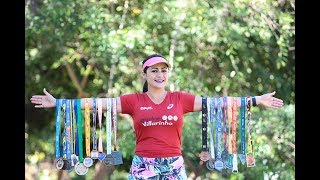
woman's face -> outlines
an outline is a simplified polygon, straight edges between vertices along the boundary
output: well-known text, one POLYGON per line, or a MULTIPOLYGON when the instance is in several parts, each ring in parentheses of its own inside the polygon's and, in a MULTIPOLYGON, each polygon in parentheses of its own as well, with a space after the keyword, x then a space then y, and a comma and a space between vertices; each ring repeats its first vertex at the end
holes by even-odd
POLYGON ((164 63, 158 63, 154 65, 149 67, 146 72, 147 73, 143 73, 144 78, 147 80, 148 84, 148 88, 163 89, 164 89, 167 83, 168 79, 169 70, 166 64, 164 63))

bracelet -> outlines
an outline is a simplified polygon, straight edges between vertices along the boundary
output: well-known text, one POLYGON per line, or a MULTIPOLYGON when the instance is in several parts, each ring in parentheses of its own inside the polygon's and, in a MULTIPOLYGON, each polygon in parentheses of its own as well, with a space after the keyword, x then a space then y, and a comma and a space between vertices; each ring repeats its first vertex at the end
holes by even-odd
POLYGON ((256 98, 254 96, 250 99, 252 99, 252 104, 253 106, 257 106, 256 102, 256 98))
POLYGON ((247 104, 246 106, 248 107, 251 107, 251 97, 249 95, 247 98, 246 96, 247 104))

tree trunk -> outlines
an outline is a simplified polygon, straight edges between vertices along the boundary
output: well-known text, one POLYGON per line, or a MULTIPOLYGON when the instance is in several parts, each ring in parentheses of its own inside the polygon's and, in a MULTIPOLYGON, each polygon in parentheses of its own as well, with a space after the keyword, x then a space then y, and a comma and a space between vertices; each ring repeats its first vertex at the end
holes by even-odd
POLYGON ((97 180, 107 180, 111 179, 111 175, 114 170, 114 167, 112 166, 107 166, 101 162, 100 161, 96 163, 94 171, 95 173, 94 179, 97 180))

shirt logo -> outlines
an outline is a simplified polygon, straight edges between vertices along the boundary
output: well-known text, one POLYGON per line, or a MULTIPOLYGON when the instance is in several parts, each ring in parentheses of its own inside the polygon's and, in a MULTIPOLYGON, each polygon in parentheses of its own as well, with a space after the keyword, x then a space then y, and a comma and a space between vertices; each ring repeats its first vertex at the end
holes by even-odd
POLYGON ((175 104, 169 104, 167 107, 167 109, 171 109, 174 105, 175 104))
POLYGON ((172 126, 174 125, 173 122, 178 120, 178 116, 176 115, 163 115, 161 119, 159 118, 161 117, 154 117, 142 119, 141 120, 142 125, 146 127, 149 126, 172 126))
POLYGON ((140 110, 150 110, 154 109, 150 106, 148 107, 140 107, 140 110))

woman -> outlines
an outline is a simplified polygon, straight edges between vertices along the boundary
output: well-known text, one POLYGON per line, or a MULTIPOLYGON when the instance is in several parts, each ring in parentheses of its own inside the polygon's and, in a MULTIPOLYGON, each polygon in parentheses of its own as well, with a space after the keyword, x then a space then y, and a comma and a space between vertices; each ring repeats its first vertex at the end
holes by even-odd
MULTIPOLYGON (((123 95, 117 98, 117 113, 122 113, 131 115, 133 119, 136 138, 136 147, 135 154, 133 158, 128 179, 146 179, 150 178, 161 179, 187 179, 181 149, 181 141, 184 113, 202 111, 202 97, 196 96, 190 93, 182 92, 169 92, 165 88, 168 81, 170 65, 162 55, 154 54, 144 60, 142 66, 142 73, 143 77, 146 81, 142 93, 135 93, 123 95)), ((36 108, 50 108, 55 107, 56 99, 44 89, 45 95, 33 95, 30 102, 34 103, 36 108)), ((256 104, 269 108, 279 108, 283 106, 283 100, 273 97, 274 92, 259 96, 255 96, 256 104)), ((206 161, 210 158, 207 152, 201 152, 200 157, 201 161, 206 161)), ((81 98, 81 106, 84 110, 84 100, 81 98)), ((240 98, 238 97, 237 106, 240 107, 240 98)), ((103 109, 106 109, 106 103, 104 103, 103 109)), ((103 101, 107 101, 104 97, 103 101)))

